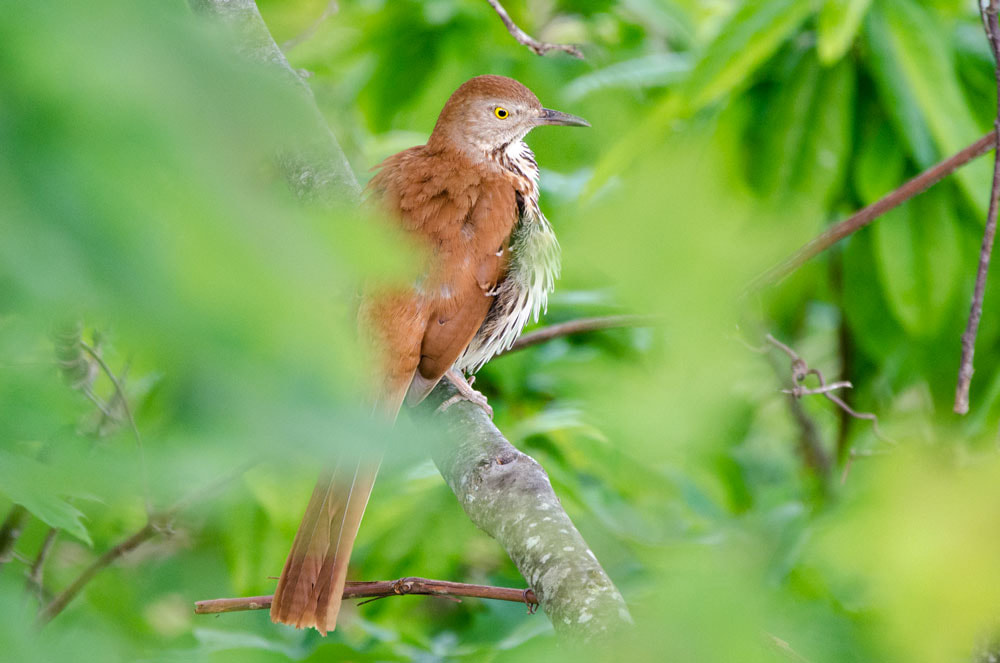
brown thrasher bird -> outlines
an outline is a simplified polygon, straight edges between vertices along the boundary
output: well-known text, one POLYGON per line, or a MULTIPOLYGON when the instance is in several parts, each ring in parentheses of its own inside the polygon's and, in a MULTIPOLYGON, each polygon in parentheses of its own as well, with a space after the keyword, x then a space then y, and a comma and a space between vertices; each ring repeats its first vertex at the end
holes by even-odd
MULTIPOLYGON (((367 295, 360 314, 363 329, 374 341, 381 363, 376 399, 378 409, 394 419, 404 400, 416 405, 447 375, 464 397, 486 407, 485 399, 466 382, 462 373, 474 373, 494 355, 510 347, 532 315, 537 320, 559 273, 559 247, 551 226, 539 209, 538 168, 533 154, 522 139, 539 125, 590 126, 583 118, 543 108, 531 90, 511 78, 488 75, 474 78, 461 85, 446 102, 427 144, 407 149, 385 160, 367 188, 369 202, 399 224, 428 255, 425 273, 415 286, 367 295)), ((341 460, 336 469, 320 476, 276 588, 270 613, 272 620, 300 627, 316 627, 322 634, 334 629, 344 589, 349 558, 379 463, 355 457, 341 460)))

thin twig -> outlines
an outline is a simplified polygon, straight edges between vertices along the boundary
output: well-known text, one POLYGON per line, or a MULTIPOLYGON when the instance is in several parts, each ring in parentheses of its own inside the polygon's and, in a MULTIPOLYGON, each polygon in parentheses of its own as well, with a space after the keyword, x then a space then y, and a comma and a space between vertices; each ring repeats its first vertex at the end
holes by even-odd
POLYGON ((566 44, 560 44, 540 41, 533 38, 516 25, 505 9, 498 0, 487 0, 503 22, 510 34, 521 44, 529 48, 538 55, 543 55, 550 50, 560 50, 580 59, 585 57, 577 46, 566 44))
POLYGON ((97 350, 81 339, 79 341, 81 347, 94 359, 112 383, 115 390, 115 395, 122 407, 134 437, 136 441, 140 464, 140 469, 143 486, 147 516, 153 512, 152 505, 149 494, 149 487, 148 472, 143 445, 142 438, 130 407, 120 380, 97 350))
POLYGON ((770 633, 766 633, 766 635, 773 647, 778 651, 785 655, 786 657, 799 663, 811 663, 809 659, 806 658, 794 650, 788 642, 770 633))
POLYGON ((807 395, 816 395, 823 394, 840 389, 848 389, 853 388, 853 384, 848 381, 838 381, 814 388, 807 388, 801 385, 796 385, 791 389, 781 389, 782 393, 790 394, 798 398, 807 395))
POLYGON ((46 600, 43 579, 44 569, 44 565, 50 551, 57 537, 59 529, 52 527, 47 533, 27 576, 27 587, 29 591, 34 591, 40 601, 46 600))
POLYGON ((755 292, 771 284, 779 282, 814 257, 849 235, 866 226, 889 211, 921 193, 960 167, 996 148, 998 131, 994 129, 967 147, 919 174, 882 198, 828 229, 805 244, 782 262, 755 278, 747 287, 747 292, 755 292))
POLYGON ((973 363, 976 337, 982 314, 984 294, 991 255, 996 233, 998 206, 1000 199, 1000 25, 998 25, 998 11, 1000 7, 998 0, 990 0, 989 8, 981 9, 988 39, 995 58, 995 76, 997 84, 997 116, 994 123, 995 128, 993 133, 997 149, 995 154, 993 179, 987 219, 983 237, 973 296, 967 326, 961 338, 961 358, 953 410, 959 414, 966 414, 969 410, 969 391, 974 370, 973 363))
MULTIPOLYGON (((809 375, 815 375, 821 386, 817 392, 836 405, 843 411, 853 418, 871 421, 873 432, 878 438, 884 441, 895 444, 895 442, 883 434, 880 430, 877 417, 874 413, 857 412, 839 397, 831 392, 823 374, 819 369, 809 367, 807 363, 789 346, 776 339, 773 335, 767 333, 766 341, 786 354, 792 361, 792 374, 793 384, 797 386, 809 375)), ((793 389, 793 397, 797 398, 806 393, 795 394, 793 389)))
POLYGON ((337 0, 330 0, 326 5, 321 15, 300 34, 287 40, 281 44, 281 49, 286 53, 305 41, 312 37, 326 20, 328 18, 339 11, 339 5, 337 0))
POLYGON ((173 521, 177 514, 189 506, 199 498, 217 490, 247 470, 250 464, 245 464, 216 481, 193 492, 180 500, 166 510, 151 514, 143 527, 104 553, 87 567, 71 582, 69 586, 53 598, 38 614, 37 620, 38 626, 44 626, 61 612, 79 593, 95 575, 141 545, 159 534, 169 533, 173 521))
POLYGON ((543 343, 558 337, 612 328, 641 326, 651 324, 652 318, 647 316, 631 315, 614 315, 597 317, 583 318, 546 326, 523 335, 517 339, 509 349, 496 355, 500 356, 543 343))
MULTIPOLYGON (((392 581, 348 582, 345 586, 342 599, 369 598, 382 598, 399 595, 428 595, 446 597, 472 597, 524 603, 530 607, 538 604, 537 598, 532 590, 478 585, 414 577, 408 577, 392 581)), ((251 610, 270 609, 273 596, 256 596, 239 598, 225 598, 199 601, 195 603, 195 614, 211 614, 251 610)))
MULTIPOLYGON (((105 403, 95 394, 91 388, 87 387, 81 390, 84 395, 96 406, 105 420, 115 422, 119 419, 113 414, 105 403)), ((104 424, 103 420, 100 424, 104 424)))
POLYGON ((60 593, 40 611, 37 620, 38 626, 43 626, 60 613, 96 574, 137 547, 157 534, 158 530, 151 519, 145 526, 128 538, 107 551, 91 564, 64 590, 60 593))
MULTIPOLYGON (((798 397, 785 399, 790 414, 799 428, 798 444, 799 452, 806 467, 814 472, 824 490, 826 489, 832 465, 830 455, 825 448, 818 428, 813 419, 806 411, 798 397)), ((782 383, 797 388, 797 383, 788 376, 784 367, 776 356, 769 352, 769 346, 765 344, 763 348, 767 360, 782 383)))

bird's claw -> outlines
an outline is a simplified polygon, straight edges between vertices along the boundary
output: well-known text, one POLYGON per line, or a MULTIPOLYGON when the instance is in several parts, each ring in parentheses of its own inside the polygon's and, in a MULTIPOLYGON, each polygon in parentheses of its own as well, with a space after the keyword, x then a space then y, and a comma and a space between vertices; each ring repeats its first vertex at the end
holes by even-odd
POLYGON ((458 393, 450 397, 439 405, 436 411, 442 413, 456 403, 463 400, 468 401, 480 407, 492 419, 494 415, 492 408, 488 403, 487 399, 483 394, 472 388, 471 384, 475 379, 474 375, 468 382, 461 375, 457 375, 453 371, 449 371, 446 375, 448 379, 457 389, 458 393))

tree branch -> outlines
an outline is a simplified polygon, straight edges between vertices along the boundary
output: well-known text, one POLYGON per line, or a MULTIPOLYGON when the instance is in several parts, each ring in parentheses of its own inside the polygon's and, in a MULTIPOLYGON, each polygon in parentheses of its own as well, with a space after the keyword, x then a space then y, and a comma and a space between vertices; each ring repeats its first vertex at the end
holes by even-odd
POLYGON ((48 531, 44 540, 39 550, 26 578, 26 584, 29 591, 33 591, 42 602, 47 600, 43 578, 45 562, 57 537, 59 530, 52 526, 48 531))
POLYGON ((1000 199, 1000 26, 998 26, 998 12, 1000 5, 997 0, 990 0, 989 6, 981 9, 988 40, 995 59, 995 76, 997 84, 997 116, 994 122, 994 146, 996 147, 993 179, 987 219, 984 232, 971 307, 966 328, 961 338, 961 358, 953 410, 959 414, 966 414, 969 409, 969 391, 974 370, 973 363, 976 337, 982 313, 984 296, 991 255, 996 233, 998 206, 1000 199))
POLYGON ((964 149, 919 174, 882 198, 828 229, 808 242, 783 261, 757 277, 748 285, 747 292, 758 291, 771 284, 779 282, 814 257, 849 235, 866 226, 889 211, 921 193, 960 167, 996 148, 998 131, 994 129, 964 149))
POLYGON ((39 613, 37 620, 38 626, 44 626, 62 611, 95 575, 157 534, 158 530, 153 524, 153 520, 149 520, 144 527, 106 552, 84 569, 71 584, 44 607, 39 613))
MULTIPOLYGON (((533 590, 477 585, 413 577, 408 577, 393 581, 347 582, 343 594, 343 599, 368 598, 381 598, 399 595, 422 595, 456 597, 468 597, 501 600, 526 604, 531 612, 539 604, 533 590)), ((270 608, 273 595, 251 597, 204 600, 195 603, 195 614, 212 614, 270 608)))
POLYGON ((498 0, 487 0, 503 22, 509 33, 521 44, 527 47, 538 55, 543 55, 552 50, 559 50, 567 53, 579 59, 583 59, 584 55, 579 48, 573 45, 545 42, 534 39, 515 24, 505 9, 498 0))
POLYGON ((259 12, 254 0, 189 0, 193 8, 218 20, 234 33, 236 47, 250 59, 273 66, 287 77, 292 85, 292 94, 304 96, 315 119, 317 134, 309 145, 279 156, 279 164, 291 188, 301 200, 332 206, 357 201, 360 194, 360 187, 343 151, 316 104, 310 87, 289 64, 284 54, 274 41, 259 12))
MULTIPOLYGON (((513 447, 493 424, 481 408, 462 400, 445 411, 444 421, 451 436, 433 452, 434 461, 471 520, 481 529, 498 541, 530 584, 557 632, 575 640, 592 641, 631 623, 631 618, 622 597, 562 507, 544 470, 535 460, 513 447)), ((426 407, 433 408, 457 392, 450 383, 442 381, 427 400, 426 407)))
POLYGON ((597 317, 583 318, 546 326, 520 336, 509 349, 496 356, 501 356, 543 343, 558 337, 612 328, 648 325, 652 323, 652 318, 647 316, 633 315, 614 315, 597 317))

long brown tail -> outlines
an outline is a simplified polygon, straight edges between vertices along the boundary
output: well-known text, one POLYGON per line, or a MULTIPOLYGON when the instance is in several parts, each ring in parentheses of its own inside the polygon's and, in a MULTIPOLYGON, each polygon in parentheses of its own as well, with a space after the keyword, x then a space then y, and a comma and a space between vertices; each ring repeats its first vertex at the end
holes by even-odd
POLYGON ((333 471, 324 473, 317 483, 279 580, 270 611, 272 621, 289 624, 299 628, 314 627, 324 635, 335 628, 345 584, 350 555, 378 470, 378 462, 359 459, 340 463, 333 471))
MULTIPOLYGON (((380 464, 380 457, 356 453, 342 456, 334 470, 324 472, 318 480, 286 561, 273 597, 270 613, 272 621, 291 625, 299 628, 314 627, 324 635, 335 628, 340 608, 352 549, 380 464)), ((383 389, 375 399, 375 410, 390 420, 395 420, 402 403, 412 376, 410 371, 387 379, 383 389)))

